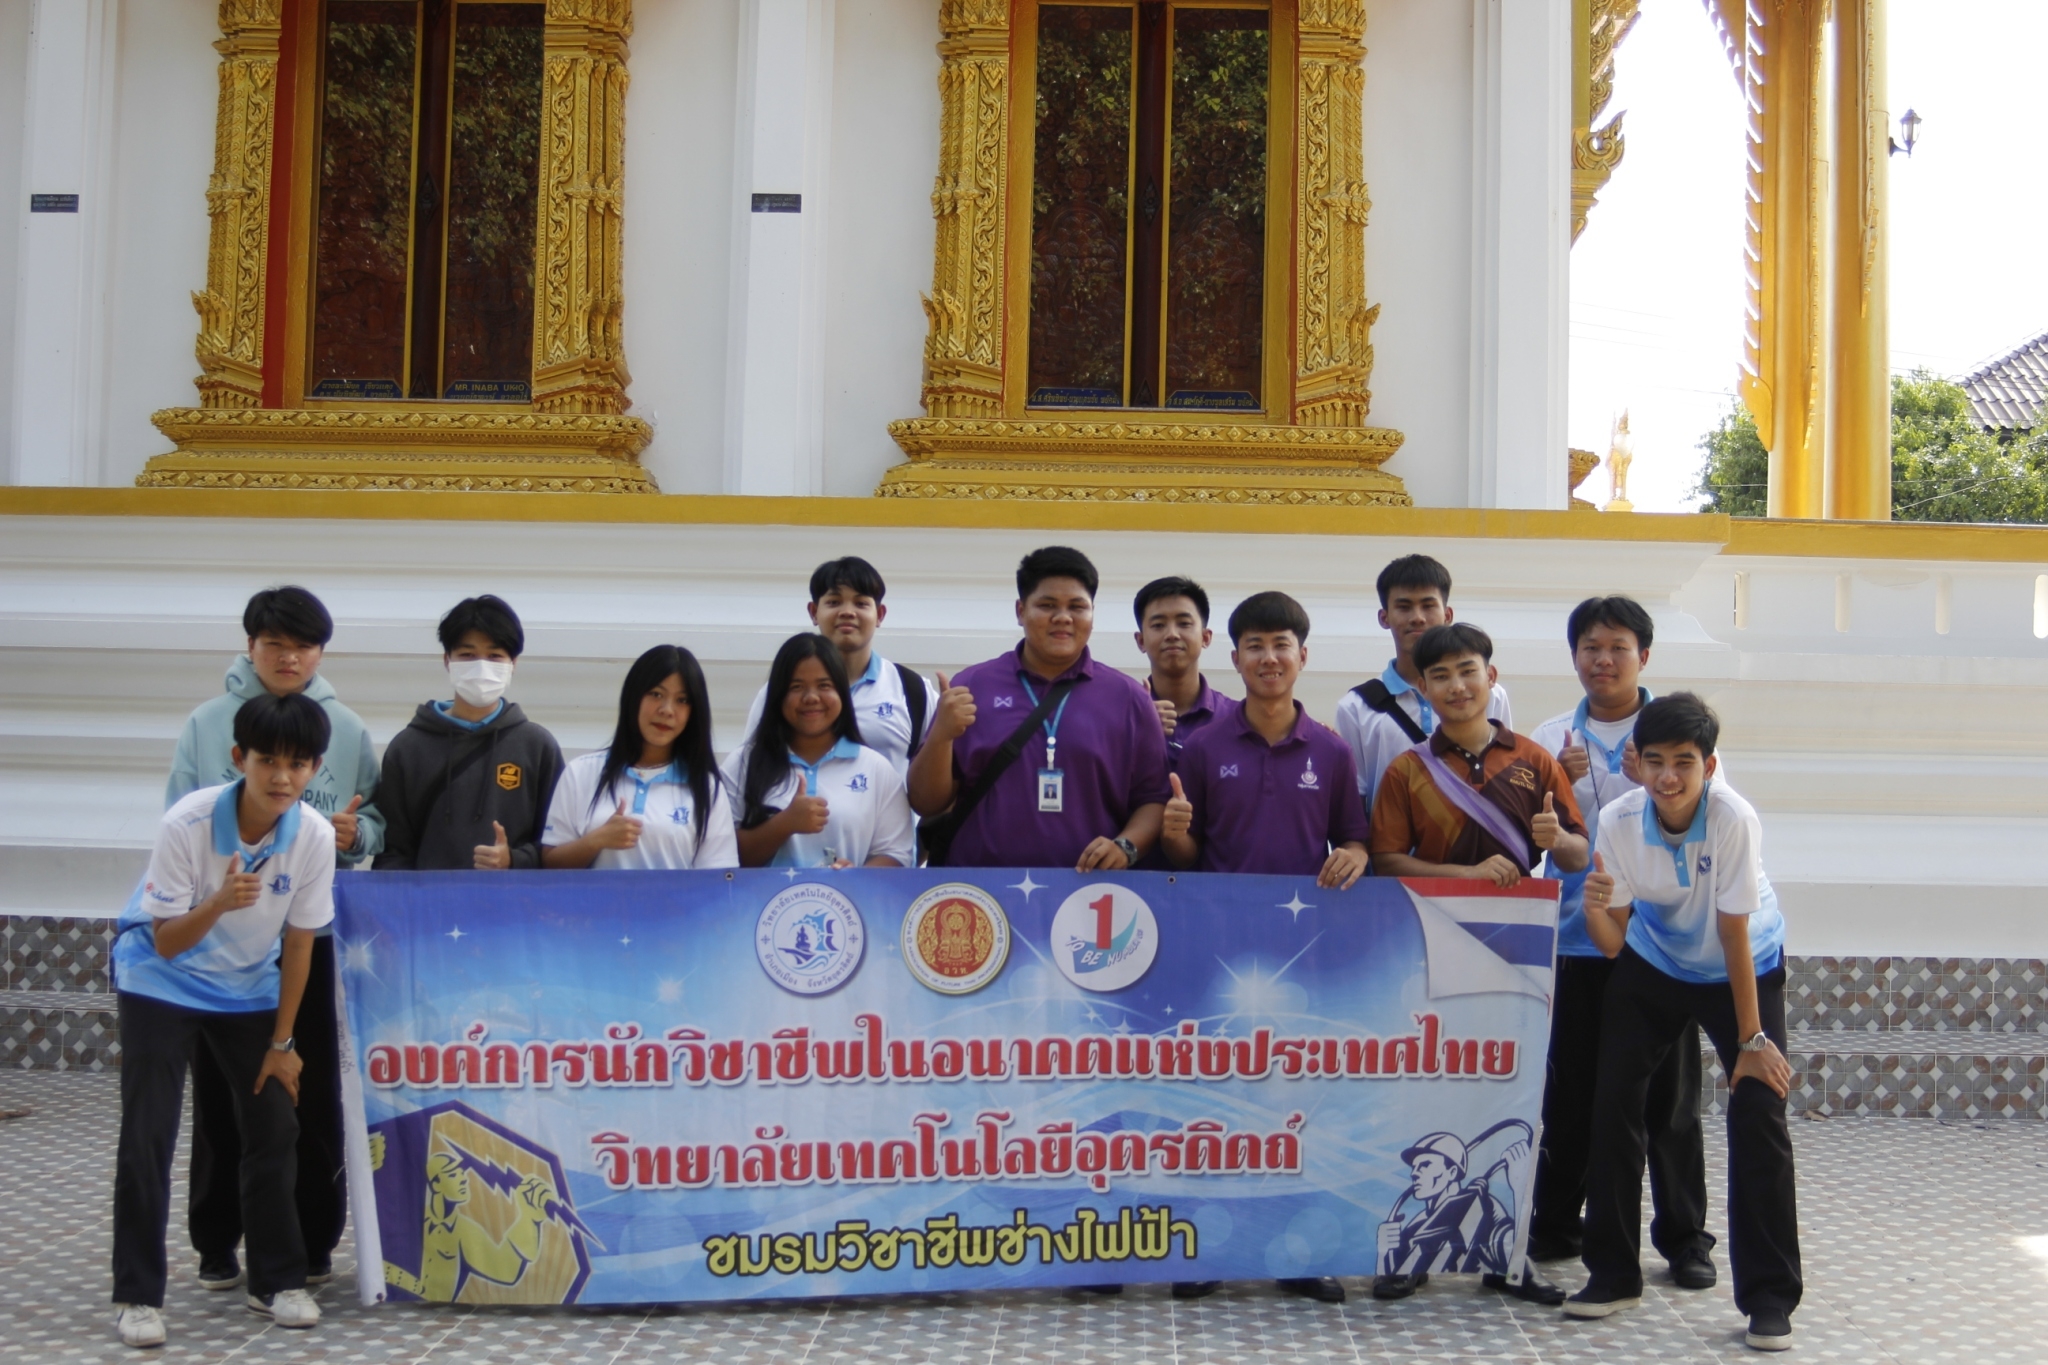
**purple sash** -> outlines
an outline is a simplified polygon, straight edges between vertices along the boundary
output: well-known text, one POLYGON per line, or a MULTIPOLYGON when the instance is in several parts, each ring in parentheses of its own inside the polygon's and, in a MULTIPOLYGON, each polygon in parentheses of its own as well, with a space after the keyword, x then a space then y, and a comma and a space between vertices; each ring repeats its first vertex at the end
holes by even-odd
POLYGON ((1426 740, 1410 750, 1419 757, 1445 798, 1492 836, 1517 859, 1521 868, 1526 871, 1534 867, 1528 838, 1507 814, 1453 771, 1433 751, 1426 740))

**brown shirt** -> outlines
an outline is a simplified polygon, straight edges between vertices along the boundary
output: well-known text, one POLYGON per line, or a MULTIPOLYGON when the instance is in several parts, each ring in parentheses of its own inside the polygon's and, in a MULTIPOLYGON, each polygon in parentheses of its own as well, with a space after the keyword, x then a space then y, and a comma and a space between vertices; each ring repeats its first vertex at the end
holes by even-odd
MULTIPOLYGON (((1379 786, 1372 812, 1369 848, 1374 855, 1398 853, 1436 864, 1474 866, 1497 853, 1520 865, 1520 859, 1439 791, 1431 770, 1410 750, 1397 756, 1379 786)), ((1495 805, 1527 834, 1546 794, 1554 797, 1553 809, 1564 831, 1583 837, 1585 831, 1569 780, 1551 753, 1493 720, 1493 739, 1480 755, 1471 755, 1450 741, 1440 726, 1428 742, 1433 753, 1452 771, 1464 775, 1476 794, 1495 805)))

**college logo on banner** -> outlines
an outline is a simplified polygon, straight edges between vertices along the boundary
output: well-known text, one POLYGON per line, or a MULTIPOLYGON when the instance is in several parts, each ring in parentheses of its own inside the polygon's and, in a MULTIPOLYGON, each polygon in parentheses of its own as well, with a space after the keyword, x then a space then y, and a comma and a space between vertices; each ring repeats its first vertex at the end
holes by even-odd
POLYGON ((1052 958, 1058 970, 1071 982, 1093 992, 1113 992, 1134 984, 1148 972, 1159 949, 1159 933, 1155 916, 1146 901, 1127 885, 1095 882, 1069 895, 1056 913, 1051 928, 1052 958))
POLYGON ((760 914, 755 937, 757 958, 767 975, 786 990, 803 995, 817 995, 833 990, 852 976, 862 960, 865 942, 863 921, 853 901, 835 889, 815 882, 790 886, 768 902, 760 914))
POLYGON ((930 989, 945 994, 967 994, 983 988, 1000 973, 1010 950, 1011 932, 1008 920, 995 898, 977 888, 958 882, 934 887, 912 902, 902 921, 901 942, 903 960, 914 977, 930 989))

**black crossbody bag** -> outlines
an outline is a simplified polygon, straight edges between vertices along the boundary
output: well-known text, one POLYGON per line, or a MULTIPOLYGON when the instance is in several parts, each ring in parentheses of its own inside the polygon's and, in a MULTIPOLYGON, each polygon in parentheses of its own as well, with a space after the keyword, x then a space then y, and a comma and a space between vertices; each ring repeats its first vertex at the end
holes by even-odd
POLYGON ((1416 721, 1407 714, 1381 679, 1373 678, 1352 689, 1370 709, 1393 718, 1412 743, 1423 743, 1429 736, 1416 721))
POLYGON ((946 811, 922 822, 919 828, 919 838, 930 866, 946 866, 952 843, 963 823, 1020 755, 1030 736, 1052 712, 1077 680, 1069 678, 1054 684, 1020 725, 992 754, 980 774, 946 811))

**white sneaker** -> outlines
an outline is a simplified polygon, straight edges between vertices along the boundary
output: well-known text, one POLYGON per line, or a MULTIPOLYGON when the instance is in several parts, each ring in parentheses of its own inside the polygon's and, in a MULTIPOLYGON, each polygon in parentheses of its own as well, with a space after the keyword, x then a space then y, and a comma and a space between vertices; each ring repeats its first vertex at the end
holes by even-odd
POLYGON ((291 1329, 309 1329, 317 1324, 321 1315, 319 1307, 311 1295, 301 1288, 282 1291, 267 1297, 250 1294, 245 1302, 250 1311, 270 1318, 280 1326, 291 1329))
POLYGON ((159 1309, 148 1305, 118 1304, 117 1327, 124 1345, 141 1348, 162 1346, 166 1339, 164 1323, 159 1309))

